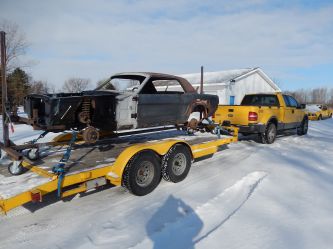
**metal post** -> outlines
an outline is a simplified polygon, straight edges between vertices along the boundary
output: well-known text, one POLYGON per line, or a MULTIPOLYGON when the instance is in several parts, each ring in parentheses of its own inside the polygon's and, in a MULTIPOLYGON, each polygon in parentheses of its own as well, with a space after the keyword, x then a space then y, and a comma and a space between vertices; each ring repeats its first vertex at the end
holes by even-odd
POLYGON ((203 66, 201 66, 201 74, 200 89, 200 94, 203 94, 204 90, 203 92, 203 66))
POLYGON ((3 142, 5 147, 9 147, 10 144, 9 137, 8 123, 6 123, 6 119, 7 97, 7 92, 6 71, 6 44, 5 37, 6 33, 2 30, 0 33, 0 39, 1 45, 0 43, 1 49, 1 69, 2 89, 2 113, 3 133, 3 142))

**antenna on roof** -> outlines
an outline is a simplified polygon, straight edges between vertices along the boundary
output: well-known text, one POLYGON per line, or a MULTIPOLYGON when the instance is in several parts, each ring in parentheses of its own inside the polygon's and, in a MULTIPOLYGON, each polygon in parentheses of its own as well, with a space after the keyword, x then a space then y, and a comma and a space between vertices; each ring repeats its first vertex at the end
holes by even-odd
POLYGON ((201 74, 200 89, 200 94, 203 94, 203 66, 201 66, 201 74))

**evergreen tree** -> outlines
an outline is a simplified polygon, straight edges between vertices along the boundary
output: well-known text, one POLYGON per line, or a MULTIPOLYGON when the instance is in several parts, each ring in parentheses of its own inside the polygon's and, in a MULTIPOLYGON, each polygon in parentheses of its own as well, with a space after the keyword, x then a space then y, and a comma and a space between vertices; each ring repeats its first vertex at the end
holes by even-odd
POLYGON ((26 72, 19 68, 17 68, 7 76, 7 90, 8 102, 9 100, 11 106, 14 107, 21 105, 23 105, 24 99, 24 97, 28 94, 31 87, 30 82, 29 84, 30 79, 29 75, 26 72))

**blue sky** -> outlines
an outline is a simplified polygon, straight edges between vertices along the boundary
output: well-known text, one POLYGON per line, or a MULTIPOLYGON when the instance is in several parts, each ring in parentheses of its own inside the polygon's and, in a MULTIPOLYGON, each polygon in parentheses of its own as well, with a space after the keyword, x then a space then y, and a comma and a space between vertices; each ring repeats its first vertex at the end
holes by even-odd
POLYGON ((59 88, 68 77, 82 77, 91 79, 92 84, 117 72, 130 71, 153 71, 177 74, 198 72, 203 64, 206 71, 215 71, 239 68, 260 67, 283 89, 293 90, 298 88, 333 87, 333 2, 325 0, 320 1, 298 0, 283 1, 273 0, 229 1, 217 0, 205 1, 183 0, 174 1, 144 0, 111 1, 101 0, 91 1, 87 0, 55 1, 29 0, 0 0, 0 17, 16 23, 20 26, 30 44, 30 48, 22 61, 33 61, 32 66, 26 69, 37 80, 45 80, 59 88))

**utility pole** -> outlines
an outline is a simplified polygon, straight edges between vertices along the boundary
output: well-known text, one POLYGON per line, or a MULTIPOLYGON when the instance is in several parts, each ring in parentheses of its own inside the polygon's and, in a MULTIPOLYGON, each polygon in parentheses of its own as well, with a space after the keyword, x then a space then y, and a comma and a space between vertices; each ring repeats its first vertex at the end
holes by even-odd
POLYGON ((203 66, 201 66, 201 74, 200 89, 200 94, 203 94, 204 90, 203 92, 203 66))
POLYGON ((2 92, 2 114, 3 134, 3 143, 5 147, 9 147, 10 144, 9 137, 8 123, 6 121, 7 115, 6 110, 7 112, 7 91, 6 70, 6 42, 5 38, 6 34, 4 31, 0 31, 0 36, 1 56, 1 72, 2 92))

